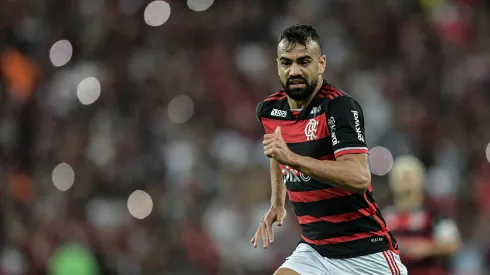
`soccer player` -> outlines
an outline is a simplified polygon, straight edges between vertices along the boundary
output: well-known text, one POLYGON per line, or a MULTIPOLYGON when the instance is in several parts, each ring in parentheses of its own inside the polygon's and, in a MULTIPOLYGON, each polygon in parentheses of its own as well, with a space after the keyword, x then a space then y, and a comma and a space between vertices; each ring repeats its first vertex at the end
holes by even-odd
POLYGON ((326 68, 326 56, 322 55, 319 34, 309 25, 294 25, 284 29, 279 39, 277 50, 277 69, 284 89, 266 98, 258 104, 256 114, 266 133, 264 137, 264 154, 270 158, 271 188, 271 208, 264 216, 251 242, 256 248, 262 238, 264 248, 274 241, 273 223, 282 224, 286 214, 285 206, 286 192, 293 205, 302 230, 300 242, 295 250, 274 274, 279 275, 304 275, 407 274, 406 269, 400 260, 396 241, 390 232, 373 198, 367 154, 368 150, 364 134, 364 119, 361 107, 351 96, 324 80, 323 75, 326 68))
POLYGON ((402 259, 411 275, 445 275, 450 274, 448 268, 450 257, 458 250, 460 243, 459 231, 454 221, 444 217, 426 205, 426 199, 424 195, 423 182, 425 172, 423 164, 416 158, 412 156, 401 156, 395 160, 393 167, 389 175, 390 187, 394 196, 394 206, 385 209, 383 213, 393 233, 399 242, 402 259))

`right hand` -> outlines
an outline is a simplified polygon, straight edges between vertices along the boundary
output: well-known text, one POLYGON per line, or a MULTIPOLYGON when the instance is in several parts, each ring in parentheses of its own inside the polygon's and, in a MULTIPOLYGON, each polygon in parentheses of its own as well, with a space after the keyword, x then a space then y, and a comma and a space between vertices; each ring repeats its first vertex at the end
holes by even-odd
POLYGON ((286 216, 286 209, 283 207, 271 207, 264 217, 262 218, 254 237, 252 238, 250 242, 253 243, 253 247, 256 248, 259 242, 261 237, 263 241, 263 246, 265 250, 271 242, 271 245, 274 241, 274 234, 272 226, 276 221, 278 226, 281 226, 286 216))

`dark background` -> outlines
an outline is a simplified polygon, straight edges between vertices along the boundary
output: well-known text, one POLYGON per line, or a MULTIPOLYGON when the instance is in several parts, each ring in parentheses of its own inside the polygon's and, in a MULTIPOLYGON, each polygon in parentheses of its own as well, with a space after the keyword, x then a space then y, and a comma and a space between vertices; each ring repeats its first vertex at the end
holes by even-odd
MULTIPOLYGON (((311 23, 320 33, 328 63, 327 79, 352 94, 363 107, 366 119, 367 140, 370 147, 383 146, 395 157, 401 154, 413 154, 422 159, 427 169, 426 187, 433 203, 459 223, 464 246, 453 260, 455 274, 489 274, 490 222, 490 147, 490 18, 488 1, 468 0, 289 0, 218 0, 207 10, 200 12, 190 10, 185 1, 168 1, 171 8, 170 18, 162 26, 152 27, 145 24, 144 13, 148 0, 0 0, 0 274, 60 274, 64 261, 94 268, 85 274, 129 274, 187 275, 196 274, 271 274, 292 251, 299 238, 297 223, 291 210, 286 226, 278 230, 275 244, 268 250, 254 250, 249 243, 261 216, 269 206, 268 159, 262 155, 262 133, 254 114, 258 101, 281 88, 275 69, 276 41, 282 27, 292 23, 311 23), (134 219, 127 208, 128 197, 134 190, 145 190, 153 200, 152 213, 144 220, 134 219), (83 106, 77 98, 77 86, 86 77, 95 77, 101 84, 101 96, 92 104, 83 106), (67 39, 73 47, 73 56, 66 65, 55 67, 49 57, 54 42, 67 39), (73 187, 64 193, 58 190, 52 182, 70 183, 69 165, 76 175, 73 187), (66 163, 60 171, 55 169, 59 163, 66 163)), ((385 175, 391 164, 391 157, 377 147, 371 154, 371 166, 374 174, 385 175)), ((374 176, 375 195, 381 207, 392 203, 385 176, 374 176)), ((51 55, 59 59, 70 51, 55 47, 51 55)), ((144 211, 144 201, 138 200, 129 208, 144 211)), ((208 0, 189 1, 202 5, 208 0)))

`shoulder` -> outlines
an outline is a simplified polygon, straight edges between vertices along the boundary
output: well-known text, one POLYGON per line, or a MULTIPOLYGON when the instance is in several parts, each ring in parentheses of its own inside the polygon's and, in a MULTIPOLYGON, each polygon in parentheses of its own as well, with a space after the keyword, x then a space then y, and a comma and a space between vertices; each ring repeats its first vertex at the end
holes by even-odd
POLYGON ((350 108, 361 109, 360 105, 355 98, 345 91, 331 84, 326 83, 319 92, 319 97, 323 99, 323 105, 329 109, 333 110, 335 109, 350 108))
POLYGON ((282 90, 281 90, 267 97, 259 102, 256 109, 256 114, 257 118, 263 117, 265 113, 266 114, 277 108, 287 99, 286 93, 282 90))

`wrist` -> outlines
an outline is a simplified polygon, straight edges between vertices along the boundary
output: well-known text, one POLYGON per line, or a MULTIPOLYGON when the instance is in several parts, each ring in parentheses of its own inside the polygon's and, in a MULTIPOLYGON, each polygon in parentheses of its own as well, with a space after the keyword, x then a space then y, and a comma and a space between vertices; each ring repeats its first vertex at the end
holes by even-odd
POLYGON ((300 171, 300 164, 301 156, 297 154, 293 153, 292 153, 290 157, 289 163, 290 162, 288 166, 299 171, 300 171))
POLYGON ((271 208, 274 209, 285 208, 285 202, 283 202, 276 200, 271 200, 271 208))

